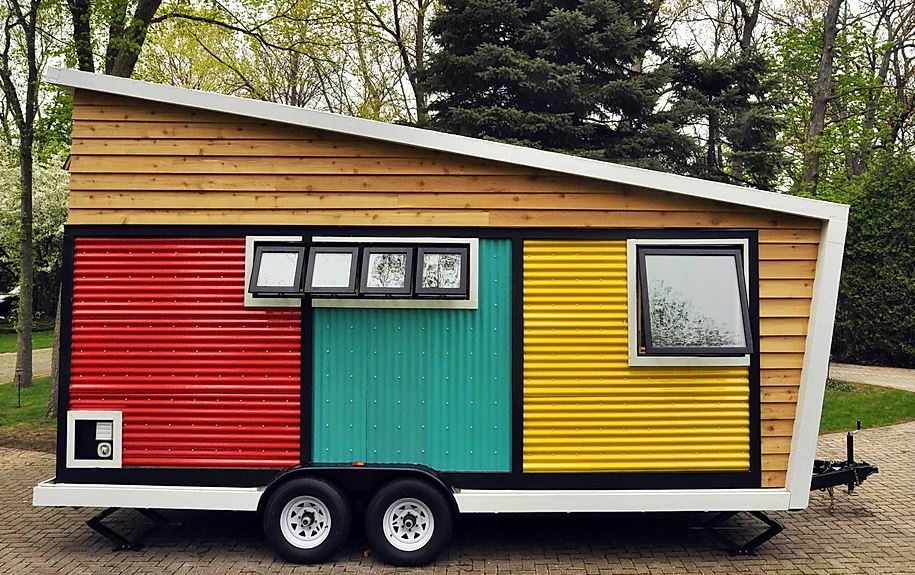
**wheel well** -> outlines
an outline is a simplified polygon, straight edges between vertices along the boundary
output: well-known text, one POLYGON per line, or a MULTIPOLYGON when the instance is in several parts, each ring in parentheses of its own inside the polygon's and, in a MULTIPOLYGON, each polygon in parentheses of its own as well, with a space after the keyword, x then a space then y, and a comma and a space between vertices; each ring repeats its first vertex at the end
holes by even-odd
POLYGON ((352 500, 366 500, 382 486, 397 479, 410 478, 419 479, 428 483, 442 492, 451 505, 453 512, 457 515, 458 509, 451 486, 432 469, 420 466, 338 466, 329 465, 292 469, 275 478, 265 489, 259 501, 257 513, 261 514, 266 503, 277 488, 290 480, 302 477, 310 477, 325 480, 339 488, 352 500))

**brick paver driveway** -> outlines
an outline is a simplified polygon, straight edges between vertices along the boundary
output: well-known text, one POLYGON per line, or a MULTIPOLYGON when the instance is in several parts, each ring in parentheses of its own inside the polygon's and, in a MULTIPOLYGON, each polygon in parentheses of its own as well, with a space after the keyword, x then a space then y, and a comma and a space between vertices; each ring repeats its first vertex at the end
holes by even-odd
MULTIPOLYGON (((435 565, 415 572, 440 573, 588 574, 778 573, 783 574, 890 574, 915 573, 915 422, 886 428, 867 430, 858 437, 857 456, 879 465, 882 472, 868 480, 853 498, 838 492, 833 510, 826 493, 813 493, 811 507, 801 514, 775 514, 787 531, 761 548, 758 557, 729 557, 706 535, 685 527, 702 519, 697 516, 661 515, 536 516, 464 517, 448 553, 435 565)), ((31 508, 30 491, 34 483, 51 475, 53 469, 51 456, 0 448, 0 573, 156 573, 160 574, 391 573, 400 571, 380 564, 363 552, 364 540, 357 534, 336 562, 318 566, 296 566, 280 564, 262 540, 252 514, 230 513, 168 512, 169 517, 183 524, 156 534, 142 552, 112 552, 107 543, 81 523, 93 513, 89 510, 31 508)), ((844 435, 836 434, 820 438, 820 457, 837 458, 844 456, 844 435)), ((130 514, 115 525, 121 529, 139 528, 144 522, 130 514)), ((753 535, 756 525, 742 519, 732 524, 744 535, 753 535)))

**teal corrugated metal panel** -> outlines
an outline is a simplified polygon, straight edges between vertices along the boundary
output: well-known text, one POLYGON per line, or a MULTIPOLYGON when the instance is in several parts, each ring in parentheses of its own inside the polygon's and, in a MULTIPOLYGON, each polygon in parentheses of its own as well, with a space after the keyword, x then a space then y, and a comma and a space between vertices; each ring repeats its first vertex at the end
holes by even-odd
POLYGON ((480 240, 479 306, 477 310, 415 309, 363 309, 323 308, 314 310, 314 431, 313 458, 317 462, 423 463, 441 471, 510 471, 511 446, 511 248, 509 240, 480 240))

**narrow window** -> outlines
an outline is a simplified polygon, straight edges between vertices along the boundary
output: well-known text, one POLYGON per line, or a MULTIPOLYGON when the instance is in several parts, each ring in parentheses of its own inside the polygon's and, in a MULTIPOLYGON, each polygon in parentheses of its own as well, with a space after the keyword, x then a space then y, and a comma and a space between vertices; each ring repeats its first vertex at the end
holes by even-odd
POLYGON ((432 295, 462 297, 467 297, 468 291, 468 247, 420 247, 417 251, 417 275, 415 285, 415 293, 419 295, 432 295))
POLYGON ((304 248, 300 246, 282 245, 256 244, 252 272, 249 285, 249 292, 255 295, 271 295, 293 293, 300 292, 304 257, 304 248))
POLYGON ((309 260, 306 274, 305 291, 309 293, 354 295, 356 291, 357 254, 358 247, 336 246, 313 246, 309 251, 309 260))
POLYGON ((372 295, 407 295, 411 293, 413 272, 413 249, 396 247, 364 247, 363 252, 363 258, 361 280, 361 290, 363 294, 372 295))
POLYGON ((742 355, 753 352, 741 248, 729 246, 710 246, 706 247, 638 247, 638 282, 641 325, 645 355, 742 355))

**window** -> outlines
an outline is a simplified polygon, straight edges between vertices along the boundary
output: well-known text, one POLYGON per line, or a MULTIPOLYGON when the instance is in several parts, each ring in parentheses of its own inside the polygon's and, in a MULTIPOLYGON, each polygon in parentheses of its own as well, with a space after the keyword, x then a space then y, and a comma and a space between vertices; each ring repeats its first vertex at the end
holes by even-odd
POLYGON ((740 246, 686 246, 639 246, 637 250, 637 264, 640 323, 640 354, 670 356, 741 356, 752 352, 752 348, 742 250, 740 246))
POLYGON ((256 244, 249 289, 250 293, 256 295, 270 295, 296 293, 300 291, 304 256, 304 247, 292 245, 280 245, 256 244))
POLYGON ((417 269, 415 291, 416 295, 440 295, 467 296, 468 268, 468 247, 421 247, 417 249, 417 269))
POLYGON ((303 297, 311 307, 478 309, 478 276, 479 240, 474 238, 317 236, 311 237, 282 236, 247 236, 245 253, 245 306, 250 307, 301 307, 303 297))
POLYGON ((369 295, 401 295, 410 294, 413 275, 413 249, 404 247, 364 247, 363 255, 361 293, 369 295))
POLYGON ((322 294, 342 294, 353 295, 356 291, 357 259, 358 247, 322 246, 315 246, 310 249, 305 286, 305 291, 309 293, 322 294))

